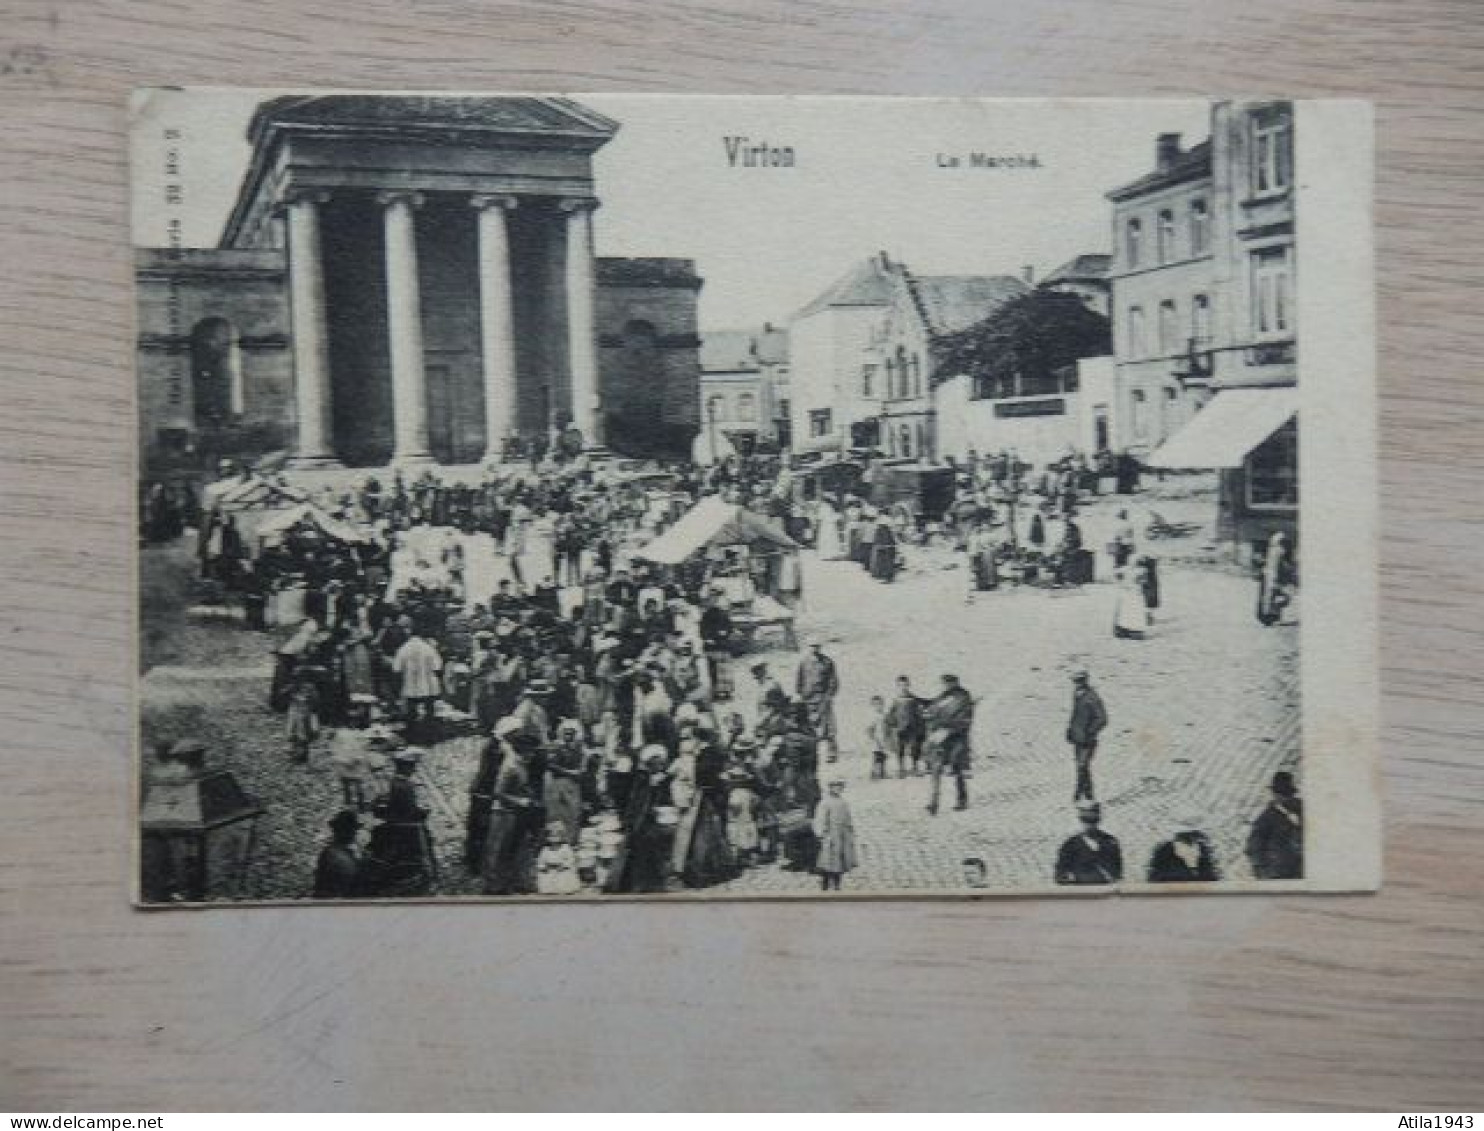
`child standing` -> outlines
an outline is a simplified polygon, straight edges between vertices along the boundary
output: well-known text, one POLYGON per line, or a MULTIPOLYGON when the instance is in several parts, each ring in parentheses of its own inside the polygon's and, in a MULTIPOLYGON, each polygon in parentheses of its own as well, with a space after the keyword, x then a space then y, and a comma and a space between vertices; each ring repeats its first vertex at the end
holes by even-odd
POLYGON ((870 775, 872 779, 884 779, 887 775, 887 723, 885 702, 882 696, 877 695, 870 698, 870 715, 866 730, 867 747, 871 752, 872 766, 870 775))
POLYGON ((815 817, 815 823, 820 845, 816 868, 822 878, 822 890, 840 890, 843 874, 857 867, 857 853, 851 812, 843 797, 845 783, 843 779, 835 779, 828 783, 828 795, 821 803, 815 817))
POLYGON ((319 695, 317 685, 312 673, 304 669, 296 674, 289 696, 286 719, 286 736, 292 761, 303 763, 308 762, 310 745, 319 732, 319 695))
POLYGON ((536 860, 536 886, 538 894, 557 895, 571 895, 581 891, 581 880, 578 872, 575 852, 568 839, 566 826, 560 821, 553 821, 547 827, 545 844, 536 860))
POLYGON ((886 715, 886 736, 897 757, 899 778, 906 776, 906 766, 910 758, 913 775, 920 775, 923 743, 926 732, 924 713, 925 701, 914 694, 908 675, 899 675, 896 681, 896 693, 886 715))
POLYGON ((343 726, 330 733, 330 760, 341 785, 345 809, 361 812, 367 811, 368 805, 366 788, 373 775, 373 758, 369 743, 369 735, 365 729, 351 726, 343 726))

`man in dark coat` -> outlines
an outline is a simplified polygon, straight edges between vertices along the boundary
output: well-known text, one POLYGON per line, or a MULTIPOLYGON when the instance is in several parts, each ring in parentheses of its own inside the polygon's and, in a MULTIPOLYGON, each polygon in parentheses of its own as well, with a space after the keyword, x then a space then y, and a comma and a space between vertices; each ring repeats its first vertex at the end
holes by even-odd
POLYGON ((1147 868, 1147 880, 1152 883, 1173 882, 1214 882, 1221 878, 1213 846, 1204 832, 1192 827, 1188 827, 1176 833, 1172 838, 1157 845, 1152 852, 1147 868))
POLYGON ((955 808, 962 811, 968 807, 968 794, 965 776, 970 766, 971 754, 970 738, 975 710, 974 698, 961 685, 956 675, 946 674, 941 677, 942 692, 925 707, 924 720, 932 774, 932 795, 927 811, 935 816, 938 811, 943 773, 951 773, 954 778, 957 796, 955 808))
POLYGON ((1292 772, 1280 771, 1274 774, 1270 787, 1271 795, 1270 802, 1254 822, 1246 843, 1245 851, 1255 877, 1259 879, 1298 879, 1303 877, 1303 804, 1298 795, 1292 772))
POLYGON ((316 867, 313 895, 315 899, 336 899, 355 898, 366 894, 362 860, 355 843, 360 826, 359 816, 353 811, 343 810, 330 819, 331 841, 321 852, 316 867))
POLYGON ((824 652, 822 642, 816 638, 808 640, 807 651, 796 669, 796 695, 807 709, 811 728, 821 744, 828 744, 827 761, 834 761, 837 755, 837 735, 834 702, 840 688, 840 679, 835 661, 824 652))
POLYGON ((909 760, 914 776, 919 775, 923 741, 926 733, 924 710, 930 701, 920 698, 912 691, 909 676, 899 675, 896 680, 896 693, 886 710, 884 720, 887 742, 897 759, 899 778, 907 776, 907 765, 909 760))
POLYGON ((1101 816, 1100 806, 1094 802, 1085 802, 1078 806, 1078 815, 1082 828, 1080 832, 1067 839, 1060 848, 1054 871, 1054 882, 1063 885, 1096 885, 1117 883, 1122 879, 1123 867, 1121 848, 1117 839, 1099 828, 1101 816))
POLYGON ((1076 770, 1076 785, 1073 801, 1093 801, 1095 797, 1090 768, 1100 734, 1108 722, 1106 711, 1099 695, 1091 685, 1088 674, 1084 669, 1072 673, 1073 689, 1072 709, 1066 732, 1066 741, 1073 747, 1076 770))

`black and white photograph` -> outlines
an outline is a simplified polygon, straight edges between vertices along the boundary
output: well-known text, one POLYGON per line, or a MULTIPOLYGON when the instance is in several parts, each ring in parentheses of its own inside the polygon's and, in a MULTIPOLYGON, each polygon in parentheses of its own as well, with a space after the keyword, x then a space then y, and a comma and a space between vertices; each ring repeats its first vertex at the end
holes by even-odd
POLYGON ((1055 100, 372 93, 182 88, 138 91, 131 106, 138 451, 137 902, 144 906, 384 900, 972 897, 1374 889, 1381 879, 1375 775, 1375 533, 1369 109, 1364 103, 1261 99, 1055 100))

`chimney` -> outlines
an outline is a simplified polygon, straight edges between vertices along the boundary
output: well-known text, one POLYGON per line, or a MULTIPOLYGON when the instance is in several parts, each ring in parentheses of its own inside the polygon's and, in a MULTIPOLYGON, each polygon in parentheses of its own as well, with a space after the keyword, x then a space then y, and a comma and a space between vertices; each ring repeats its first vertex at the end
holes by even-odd
POLYGON ((891 267, 891 261, 886 251, 883 250, 879 252, 879 260, 883 269, 889 270, 891 267))
POLYGON ((1156 159, 1156 169, 1160 172, 1167 171, 1181 154, 1181 135, 1177 133, 1160 133, 1157 138, 1156 159))
POLYGON ((1034 286, 1034 265, 1027 264, 1022 267, 1022 276, 1023 280, 1027 286, 1034 286))

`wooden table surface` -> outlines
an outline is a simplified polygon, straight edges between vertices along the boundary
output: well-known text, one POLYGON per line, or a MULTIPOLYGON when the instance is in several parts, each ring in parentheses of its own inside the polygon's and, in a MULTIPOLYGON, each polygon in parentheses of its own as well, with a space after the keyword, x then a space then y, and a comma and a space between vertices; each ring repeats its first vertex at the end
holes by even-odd
POLYGON ((0 1, 0 86, 5 112, 0 338, 6 412, 0 415, 0 719, 6 752, 0 833, 0 1108, 42 1110, 691 1107, 1484 1109, 1484 837, 1480 603, 1484 574, 1484 383, 1478 379, 1484 180, 1484 7, 1475 0, 1052 0, 1048 2, 757 0, 227 2, 227 0, 0 1), (128 909, 134 438, 130 252, 126 233, 125 95, 132 86, 169 83, 479 89, 1048 95, 1357 94, 1379 102, 1378 228, 1383 456, 1386 888, 1376 897, 1263 897, 757 906, 316 908, 144 914, 128 909))

